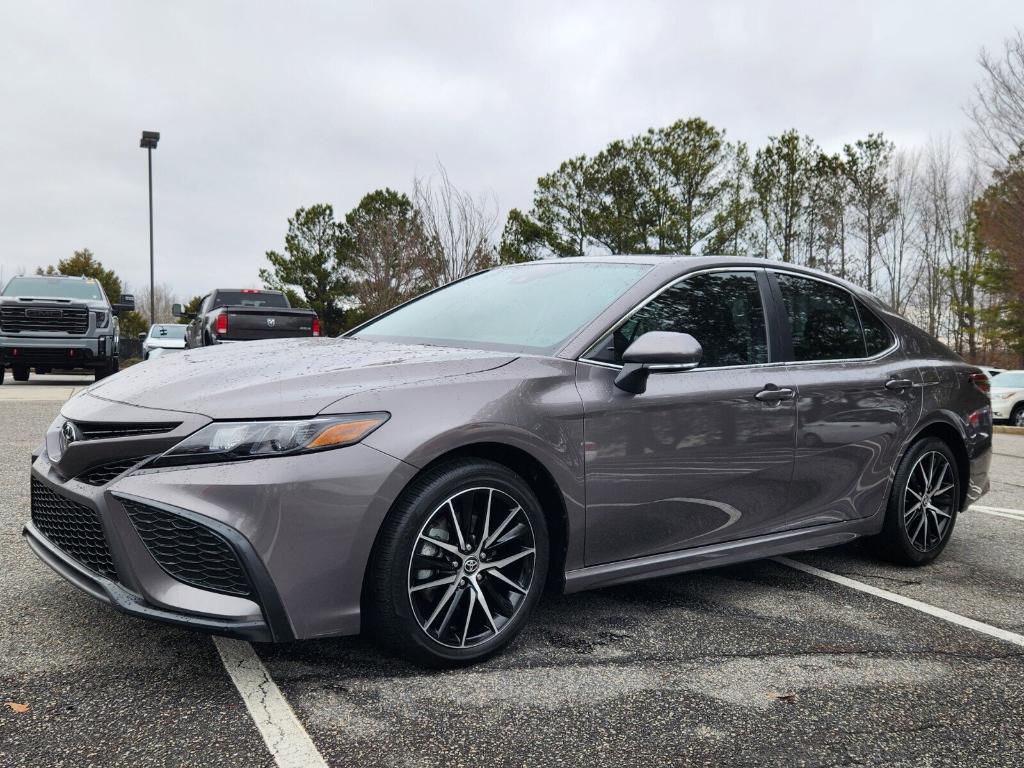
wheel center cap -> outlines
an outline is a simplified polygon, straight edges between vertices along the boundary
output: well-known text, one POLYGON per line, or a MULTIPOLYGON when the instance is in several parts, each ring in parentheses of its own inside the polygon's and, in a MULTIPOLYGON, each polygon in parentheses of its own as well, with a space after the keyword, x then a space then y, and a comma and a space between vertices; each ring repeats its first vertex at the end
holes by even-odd
POLYGON ((468 574, 472 574, 477 571, 479 565, 479 561, 475 557, 471 557, 466 559, 463 565, 464 572, 468 574))

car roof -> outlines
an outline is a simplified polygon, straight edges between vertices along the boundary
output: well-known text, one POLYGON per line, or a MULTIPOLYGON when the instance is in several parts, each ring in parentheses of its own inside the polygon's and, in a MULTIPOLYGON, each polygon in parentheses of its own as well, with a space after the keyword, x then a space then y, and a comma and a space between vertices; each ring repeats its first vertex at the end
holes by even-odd
POLYGON ((878 298, 861 287, 844 279, 820 270, 787 262, 758 257, 744 257, 717 255, 704 255, 696 256, 676 254, 621 254, 619 255, 593 255, 565 257, 556 259, 543 259, 507 266, 520 268, 556 260, 560 263, 612 263, 646 265, 651 266, 661 279, 668 280, 685 273, 700 269, 720 267, 759 267, 786 270, 822 279, 839 284, 859 297, 880 305, 885 306, 878 298))

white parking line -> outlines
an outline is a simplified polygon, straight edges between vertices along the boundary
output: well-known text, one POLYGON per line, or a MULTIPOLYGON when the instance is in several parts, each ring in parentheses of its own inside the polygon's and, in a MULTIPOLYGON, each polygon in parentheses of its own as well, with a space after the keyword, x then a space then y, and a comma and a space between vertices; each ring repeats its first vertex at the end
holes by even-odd
POLYGON ((784 557, 775 557, 774 561, 791 568, 902 605, 949 622, 1016 645, 1024 646, 1024 635, 1008 631, 899 594, 882 589, 784 557))
POLYGON ((994 507, 974 504, 970 506, 968 511, 976 510, 991 515, 1024 521, 1024 511, 1010 508, 994 507))
POLYGON ((213 641, 232 681, 238 690, 256 726, 279 768, 326 768, 327 764, 303 726, 249 643, 244 641, 214 636, 213 641))

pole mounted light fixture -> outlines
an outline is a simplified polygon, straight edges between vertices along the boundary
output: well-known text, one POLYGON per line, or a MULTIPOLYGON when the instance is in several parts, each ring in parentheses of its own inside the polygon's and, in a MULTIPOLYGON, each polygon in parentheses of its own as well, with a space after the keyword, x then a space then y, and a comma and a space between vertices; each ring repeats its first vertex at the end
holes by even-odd
POLYGON ((160 138, 160 133, 153 131, 143 131, 140 142, 140 147, 147 150, 149 190, 149 228, 150 262, 150 324, 155 323, 155 301, 154 278, 153 217, 152 155, 152 150, 156 149, 160 138))

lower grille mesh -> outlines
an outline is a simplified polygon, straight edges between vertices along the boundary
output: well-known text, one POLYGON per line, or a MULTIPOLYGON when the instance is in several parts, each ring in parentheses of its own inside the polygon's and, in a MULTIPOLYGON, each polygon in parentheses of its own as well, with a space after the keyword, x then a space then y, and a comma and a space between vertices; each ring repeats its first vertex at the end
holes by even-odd
POLYGON ((247 576, 233 549, 224 538, 209 528, 182 516, 146 504, 118 497, 147 548, 159 565, 172 576, 180 581, 202 589, 235 596, 255 598, 247 576))
POLYGON ((34 525, 49 541, 87 568, 106 578, 116 581, 117 575, 98 514, 90 508, 63 497, 33 477, 31 483, 31 516, 34 525))

